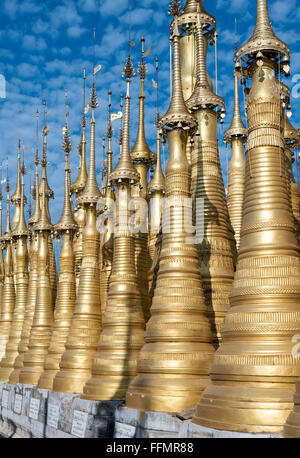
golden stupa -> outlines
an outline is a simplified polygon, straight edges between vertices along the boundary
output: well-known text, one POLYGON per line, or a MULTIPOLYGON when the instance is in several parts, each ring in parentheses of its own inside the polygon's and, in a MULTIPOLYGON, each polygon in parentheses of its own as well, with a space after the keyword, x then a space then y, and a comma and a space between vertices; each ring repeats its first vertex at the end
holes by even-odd
POLYGON ((238 251, 240 244, 240 233, 241 229, 244 199, 245 175, 245 163, 243 145, 246 141, 247 137, 247 130, 244 125, 241 117, 239 97, 239 75, 235 71, 234 80, 234 110, 232 122, 229 128, 224 135, 224 139, 226 143, 230 143, 232 152, 231 158, 228 171, 229 178, 228 187, 228 195, 227 202, 231 223, 235 233, 236 245, 238 251))
POLYGON ((86 81, 86 74, 84 68, 83 84, 82 95, 83 101, 81 127, 81 137, 78 149, 80 160, 78 173, 78 177, 71 186, 71 191, 76 197, 76 204, 74 212, 74 218, 78 226, 78 229, 73 240, 73 249, 75 260, 76 290, 76 296, 78 293, 80 275, 80 271, 83 254, 83 232, 85 224, 85 208, 82 203, 78 203, 78 199, 83 193, 86 183, 88 177, 86 167, 86 101, 85 97, 86 81))
POLYGON ((220 330, 226 313, 229 307, 229 295, 232 285, 234 270, 235 244, 227 207, 218 149, 217 128, 218 117, 222 121, 225 114, 224 100, 214 93, 208 79, 206 63, 207 41, 214 38, 215 22, 195 4, 196 10, 194 28, 196 36, 196 71, 197 81, 192 94, 186 102, 187 107, 192 111, 198 122, 198 131, 194 139, 194 145, 191 152, 191 189, 196 213, 197 239, 197 247, 199 255, 199 267, 202 278, 204 293, 214 336, 214 342, 217 347, 221 339, 220 330), (204 221, 197 222, 197 216, 204 211, 204 221))
POLYGON ((158 74, 158 58, 156 58, 156 78, 157 100, 156 125, 156 165, 153 177, 148 186, 148 191, 151 198, 151 217, 149 223, 149 241, 148 245, 149 257, 149 266, 148 277, 150 298, 154 297, 153 296, 157 276, 159 256, 161 248, 162 213, 163 199, 165 192, 165 179, 162 168, 161 157, 161 144, 162 140, 159 134, 160 129, 159 126, 160 117, 159 110, 158 74))
POLYGON ((15 293, 13 273, 12 241, 12 236, 10 220, 10 195, 9 197, 10 188, 8 176, 8 172, 7 170, 6 199, 6 207, 7 211, 6 222, 6 227, 3 235, 1 238, 1 243, 4 247, 6 251, 4 261, 4 279, 2 293, 0 324, 0 357, 4 357, 6 345, 8 341, 15 303, 15 293))
MULTIPOLYGON (((113 186, 111 181, 112 165, 113 152, 112 149, 112 139, 113 133, 111 115, 111 98, 112 92, 108 91, 109 101, 109 118, 107 128, 108 149, 107 152, 107 170, 106 185, 104 190, 105 194, 105 210, 103 213, 103 227, 97 229, 100 230, 101 235, 100 246, 100 256, 101 260, 100 265, 100 287, 101 309, 102 318, 106 308, 108 291, 109 289, 109 281, 112 269, 113 257, 113 234, 114 230, 113 226, 112 213, 115 198, 113 186)), ((121 102, 121 110, 122 108, 122 100, 121 102)))
POLYGON ((136 219, 137 227, 137 231, 134 236, 135 252, 135 261, 136 271, 144 314, 145 323, 150 318, 150 300, 148 288, 148 229, 146 224, 147 218, 148 188, 147 177, 149 168, 153 162, 154 156, 149 147, 145 136, 144 115, 145 97, 144 90, 144 86, 146 75, 146 68, 144 47, 145 39, 142 37, 142 57, 139 66, 140 83, 139 106, 139 119, 137 137, 133 148, 131 152, 131 157, 134 165, 140 177, 138 182, 132 186, 131 198, 137 199, 136 207, 137 213, 136 219))
POLYGON ((130 83, 134 73, 130 52, 124 69, 127 85, 127 91, 125 99, 124 126, 121 151, 117 165, 111 174, 111 180, 116 186, 116 217, 114 237, 113 260, 112 269, 109 281, 109 288, 106 308, 103 319, 102 327, 96 355, 93 360, 92 375, 84 387, 84 393, 82 397, 86 399, 109 400, 124 400, 129 383, 136 374, 136 368, 139 351, 143 344, 144 329, 145 325, 140 292, 136 273, 134 249, 134 238, 128 223, 130 212, 128 205, 128 200, 131 196, 131 186, 138 182, 140 177, 133 164, 130 155, 130 83))
POLYGON ((68 109, 68 103, 66 98, 66 123, 63 131, 64 135, 64 141, 63 145, 65 153, 65 190, 63 211, 60 219, 54 227, 56 233, 61 235, 62 241, 62 245, 60 253, 60 271, 55 308, 53 330, 44 366, 44 370, 38 382, 38 388, 52 389, 53 385, 53 381, 59 369, 59 364, 65 349, 65 345, 69 332, 72 320, 75 305, 76 295, 75 272, 73 245, 73 236, 77 228, 72 212, 71 203, 70 180, 70 173, 69 157, 71 150, 71 143, 69 138, 68 121, 69 114, 68 109))
POLYGON ((102 196, 97 183, 95 161, 95 110, 98 105, 95 83, 95 64, 94 67, 90 105, 92 112, 90 138, 90 156, 88 177, 82 194, 77 199, 77 203, 84 206, 85 212, 85 224, 83 232, 83 250, 78 291, 70 330, 60 364, 60 368, 55 377, 53 384, 53 391, 73 393, 82 393, 84 385, 90 379, 93 358, 96 352, 101 326, 100 283, 99 253, 100 235, 96 227, 96 209, 98 201, 102 196))
POLYGON ((24 355, 27 351, 35 309, 38 281, 39 277, 38 268, 38 245, 39 243, 37 233, 34 229, 34 225, 39 221, 41 212, 40 207, 40 199, 38 190, 39 186, 39 179, 38 168, 39 162, 38 139, 38 122, 39 114, 37 110, 36 116, 37 118, 37 144, 34 163, 35 165, 35 184, 33 188, 34 208, 33 214, 31 216, 28 220, 29 227, 33 232, 29 231, 28 251, 29 253, 29 276, 25 310, 23 323, 20 341, 18 347, 18 354, 14 362, 14 369, 11 373, 9 379, 9 384, 15 384, 19 382, 20 371, 23 366, 24 355))
POLYGON ((42 178, 42 201, 40 217, 37 223, 35 223, 34 229, 37 233, 38 243, 37 267, 38 273, 38 282, 36 294, 36 303, 35 308, 27 351, 24 355, 23 364, 19 377, 19 382, 31 385, 36 385, 42 372, 52 332, 53 320, 53 302, 50 275, 50 263, 49 242, 52 226, 49 216, 48 199, 46 201, 46 179, 42 178))
POLYGON ((237 51, 235 60, 246 63, 245 73, 252 79, 252 86, 247 99, 247 109, 249 128, 246 156, 245 196, 240 247, 235 277, 230 298, 230 309, 226 316, 222 332, 222 343, 213 358, 211 369, 211 381, 197 406, 193 421, 203 426, 234 431, 267 433, 280 432, 292 407, 296 381, 300 373, 300 360, 292 357, 293 337, 300 330, 300 260, 293 219, 284 172, 285 157, 281 114, 280 84, 277 78, 277 70, 282 65, 283 71, 288 72, 289 48, 276 37, 270 24, 267 0, 258 0, 255 32, 250 40, 237 51))
MULTIPOLYGON (((14 311, 9 334, 9 339, 6 346, 5 353, 0 363, 0 381, 8 381, 10 374, 13 372, 15 359, 18 355, 18 347, 20 342, 25 315, 29 276, 28 269, 28 259, 27 240, 29 233, 25 220, 24 209, 24 178, 25 166, 23 161, 22 170, 21 197, 19 220, 17 223, 12 235, 15 240, 16 248, 16 264, 15 268, 16 280, 16 290, 14 311)), ((21 174, 21 170, 19 170, 20 176, 21 174)))
POLYGON ((193 116, 189 113, 184 103, 181 79, 178 19, 179 9, 176 0, 170 3, 170 11, 174 18, 171 30, 171 39, 173 43, 173 92, 169 109, 159 122, 168 140, 169 146, 169 159, 166 169, 166 196, 173 204, 162 224, 162 246, 159 259, 159 269, 151 309, 151 317, 147 324, 144 345, 140 352, 137 369, 138 374, 129 387, 126 397, 126 407, 144 410, 179 412, 193 406, 197 401, 209 381, 209 365, 214 350, 212 344, 212 335, 205 305, 200 273, 198 267, 198 257, 193 237, 189 230, 192 223, 192 207, 185 208, 186 220, 183 228, 182 206, 185 199, 190 197, 190 168, 186 156, 186 146, 188 133, 196 129, 197 123, 193 116))

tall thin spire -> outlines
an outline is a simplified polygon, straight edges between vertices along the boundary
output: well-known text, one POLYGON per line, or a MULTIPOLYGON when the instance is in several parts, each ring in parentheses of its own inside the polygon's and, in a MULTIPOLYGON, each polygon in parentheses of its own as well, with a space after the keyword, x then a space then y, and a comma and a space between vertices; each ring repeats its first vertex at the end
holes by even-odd
MULTIPOLYGON (((3 196, 2 190, 3 178, 3 167, 1 162, 0 167, 0 240, 1 238, 3 233, 2 224, 2 214, 3 210, 2 206, 3 196)), ((1 262, 1 258, 3 260, 2 256, 0 259, 1 262)))
POLYGON ((47 168, 48 164, 47 159, 47 136, 49 133, 49 127, 47 124, 48 109, 47 106, 47 99, 45 98, 43 99, 44 115, 43 140, 43 149, 41 165, 42 165, 42 172, 41 181, 39 187, 39 191, 41 197, 42 194, 42 190, 43 180, 46 182, 44 183, 45 189, 44 188, 46 198, 51 199, 49 198, 54 198, 54 193, 52 189, 50 188, 47 177, 47 168))
MULTIPOLYGON (((169 128, 182 127, 187 128, 187 129, 196 127, 197 123, 193 116, 189 113, 184 101, 182 87, 180 63, 179 35, 178 24, 178 18, 175 14, 172 30, 171 40, 173 41, 173 46, 174 50, 173 55, 173 90, 170 105, 167 112, 163 117, 160 124, 161 126, 165 126, 169 128)), ((177 15, 180 11, 179 8, 177 15)))
POLYGON ((255 29, 253 35, 247 42, 239 48, 236 54, 236 59, 247 58, 249 64, 255 59, 255 55, 260 52, 272 58, 281 63, 284 71, 288 76, 289 72, 289 58, 290 54, 289 47, 275 35, 270 22, 268 10, 268 0, 257 0, 257 13, 255 29))
POLYGON ((85 95, 86 85, 86 69, 84 68, 83 80, 82 97, 82 116, 81 127, 82 129, 81 134, 81 138, 79 146, 80 163, 78 177, 75 182, 71 186, 71 191, 77 193, 83 190, 87 181, 87 176, 88 178, 86 167, 86 139, 85 135, 86 129, 86 109, 87 111, 85 95))
POLYGON ((225 112, 225 103, 223 98, 217 95, 212 91, 208 76, 206 59, 207 47, 207 40, 204 35, 204 23, 203 25, 199 7, 197 13, 197 21, 195 25, 196 33, 196 50, 197 54, 196 73, 196 84, 193 92, 191 96, 187 101, 186 104, 189 109, 197 110, 202 107, 210 107, 214 108, 220 106, 222 111, 225 112))
POLYGON ((77 225, 74 219, 71 204, 70 179, 71 172, 70 165, 69 157, 71 150, 71 144, 69 136, 69 128, 68 124, 69 114, 68 105, 67 91, 65 91, 65 103, 66 111, 65 118, 66 116, 65 126, 63 129, 64 140, 63 144, 63 148, 65 152, 65 184, 64 205, 62 214, 60 219, 54 227, 56 231, 72 230, 76 230, 77 225))
POLYGON ((230 128, 225 132, 224 137, 225 141, 230 141, 230 139, 237 136, 242 137, 246 139, 248 131, 245 127, 241 117, 240 107, 239 90, 239 77, 236 71, 234 77, 235 78, 234 89, 234 108, 233 117, 230 128))
POLYGON ((78 199, 78 203, 97 203, 97 202, 101 196, 101 193, 98 186, 96 178, 95 151, 95 118, 94 116, 95 110, 98 106, 98 101, 95 84, 95 76, 96 72, 95 63, 95 37, 96 31, 94 28, 94 32, 93 57, 93 80, 90 101, 89 105, 92 110, 91 126, 90 139, 90 152, 89 169, 87 181, 84 189, 82 195, 78 199))
POLYGON ((28 223, 30 224, 34 224, 39 220, 40 216, 40 206, 39 185, 39 176, 38 167, 40 162, 39 161, 39 113, 37 109, 36 116, 36 148, 34 164, 35 164, 35 180, 33 192, 34 201, 34 211, 31 217, 29 218, 28 223))
POLYGON ((159 134, 159 124, 160 120, 159 109, 159 91, 158 68, 158 58, 156 58, 156 78, 157 100, 156 123, 157 130, 156 141, 156 166, 153 177, 149 184, 148 188, 150 193, 157 192, 155 191, 162 192, 165 190, 165 178, 162 170, 161 161, 161 151, 160 144, 161 142, 159 134))
POLYGON ((112 92, 110 89, 108 92, 109 99, 108 104, 108 111, 109 115, 108 118, 107 133, 106 133, 108 141, 107 160, 107 168, 106 187, 105 189, 106 197, 111 197, 112 199, 114 195, 113 188, 111 183, 112 163, 113 154, 112 147, 112 137, 113 135, 111 111, 111 100, 112 92))
POLYGON ((6 226, 4 234, 2 238, 4 240, 10 240, 11 238, 11 234, 10 215, 10 186, 9 182, 8 165, 8 159, 7 157, 6 164, 6 207, 7 211, 6 218, 6 226))
POLYGON ((149 161, 150 157, 153 157, 153 153, 151 151, 147 142, 145 134, 144 115, 145 102, 144 85, 145 80, 147 72, 145 61, 145 54, 144 47, 145 39, 143 38, 141 39, 142 47, 142 56, 141 61, 139 67, 140 83, 139 106, 139 119, 137 135, 136 141, 133 148, 131 152, 131 156, 133 160, 138 160, 149 161))
POLYGON ((11 202, 15 203, 21 199, 21 140, 19 137, 18 141, 18 145, 17 162, 17 181, 15 193, 11 196, 11 202))
POLYGON ((41 211, 40 217, 38 221, 34 226, 34 230, 43 231, 50 231, 52 230, 52 226, 49 213, 48 206, 48 200, 46 197, 46 179, 42 176, 41 182, 42 190, 41 211))
POLYGON ((20 217, 17 225, 15 230, 13 232, 13 236, 27 236, 28 234, 28 230, 25 219, 24 208, 25 204, 24 193, 25 184, 24 183, 24 176, 25 172, 24 167, 24 162, 22 167, 21 182, 21 198, 20 213, 20 217))
POLYGON ((139 179, 139 175, 136 171, 132 162, 130 155, 130 86, 131 80, 135 75, 134 70, 131 59, 131 42, 129 38, 129 52, 127 60, 124 69, 123 75, 125 76, 127 84, 127 90, 125 100, 125 108, 123 129, 122 138, 122 147, 121 149, 118 163, 111 175, 111 179, 114 181, 125 179, 127 179, 133 182, 137 182, 139 179))

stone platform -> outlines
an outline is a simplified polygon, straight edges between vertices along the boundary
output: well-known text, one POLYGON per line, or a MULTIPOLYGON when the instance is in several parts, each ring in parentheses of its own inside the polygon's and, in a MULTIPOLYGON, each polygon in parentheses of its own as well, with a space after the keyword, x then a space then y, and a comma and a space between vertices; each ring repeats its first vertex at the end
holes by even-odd
POLYGON ((193 438, 276 438, 284 437, 280 434, 250 434, 216 430, 202 427, 192 423, 191 419, 193 410, 184 413, 176 414, 142 411, 126 408, 123 401, 91 401, 80 399, 80 395, 76 394, 57 393, 32 386, 23 384, 11 385, 0 381, 0 437, 11 438, 141 438, 163 439, 174 438, 180 439, 193 438))
POLYGON ((80 395, 75 394, 57 393, 32 386, 19 384, 11 385, 0 381, 0 437, 27 438, 102 438, 113 437, 114 427, 114 411, 121 402, 107 401, 89 401, 80 399, 80 395))

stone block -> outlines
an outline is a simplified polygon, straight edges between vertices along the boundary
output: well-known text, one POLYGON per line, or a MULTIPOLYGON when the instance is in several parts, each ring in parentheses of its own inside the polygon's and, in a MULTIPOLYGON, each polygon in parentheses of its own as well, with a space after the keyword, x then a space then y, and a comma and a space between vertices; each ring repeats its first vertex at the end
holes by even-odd
POLYGON ((143 415, 143 412, 142 412, 138 410, 128 408, 124 406, 120 406, 116 408, 115 415, 114 414, 115 422, 117 423, 129 425, 136 427, 138 426, 143 415))
POLYGON ((136 437, 136 434, 137 426, 126 424, 121 422, 115 421, 114 429, 114 433, 113 437, 116 438, 132 438, 136 437))

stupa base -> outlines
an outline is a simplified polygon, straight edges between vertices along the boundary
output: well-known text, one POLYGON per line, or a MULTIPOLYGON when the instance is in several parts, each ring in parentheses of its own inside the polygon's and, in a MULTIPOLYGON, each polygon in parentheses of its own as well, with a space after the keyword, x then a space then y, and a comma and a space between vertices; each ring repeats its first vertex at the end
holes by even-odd
POLYGON ((193 418, 194 423, 204 427, 220 430, 233 431, 241 433, 266 434, 281 434, 287 419, 293 407, 293 385, 281 386, 270 386, 271 384, 263 383, 261 384, 242 386, 242 384, 218 384, 214 383, 206 389, 196 407, 195 414, 193 418))
POLYGON ((146 411, 173 412, 180 412, 195 406, 209 382, 209 377, 190 376, 186 375, 182 377, 173 374, 163 376, 155 374, 139 374, 130 385, 126 397, 126 406, 134 409, 146 411))

